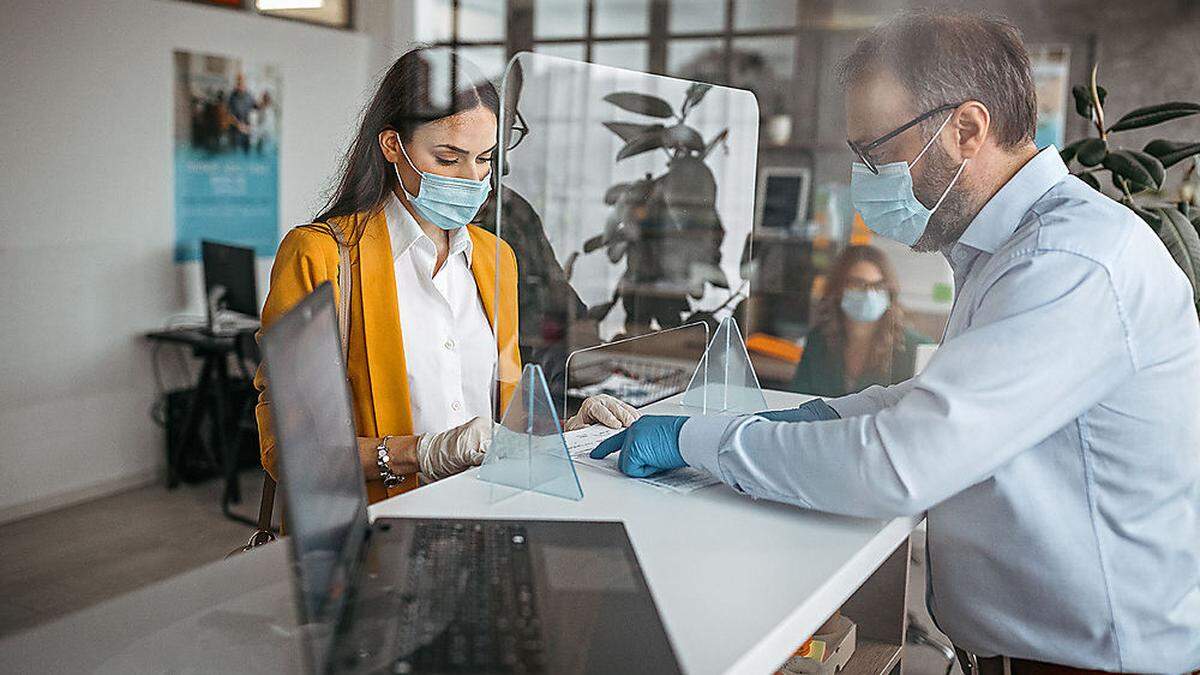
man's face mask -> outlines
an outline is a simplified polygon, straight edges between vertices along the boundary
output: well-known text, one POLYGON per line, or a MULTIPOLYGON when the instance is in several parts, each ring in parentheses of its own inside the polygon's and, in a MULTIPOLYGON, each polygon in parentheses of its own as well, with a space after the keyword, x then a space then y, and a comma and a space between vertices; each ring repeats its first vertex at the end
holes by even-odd
POLYGON ((397 141, 406 160, 420 178, 417 196, 409 193, 401 180, 398 165, 394 165, 398 181, 413 208, 424 218, 441 229, 452 230, 460 228, 468 224, 485 202, 491 190, 490 176, 481 181, 439 175, 421 171, 413 164, 397 133, 397 141))
MULTIPOLYGON (((918 241, 925 230, 932 215, 941 205, 965 168, 967 160, 962 161, 954 176, 932 208, 928 208, 915 197, 913 180, 910 170, 929 150, 954 114, 950 114, 911 163, 901 161, 876 166, 857 161, 852 165, 851 196, 853 204, 862 216, 867 227, 881 236, 912 246, 918 241)), ((886 140, 923 118, 923 116, 880 140, 886 140)), ((862 157, 863 153, 852 143, 852 148, 862 157)))

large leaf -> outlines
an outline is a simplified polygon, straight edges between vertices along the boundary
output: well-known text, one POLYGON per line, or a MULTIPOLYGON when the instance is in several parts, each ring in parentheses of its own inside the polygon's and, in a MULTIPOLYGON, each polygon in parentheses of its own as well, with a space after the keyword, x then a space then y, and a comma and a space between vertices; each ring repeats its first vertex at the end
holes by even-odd
POLYGON ((602 234, 590 238, 583 243, 583 253, 590 253, 598 249, 604 245, 605 236, 602 234))
POLYGON ((664 127, 660 124, 644 124, 620 122, 606 122, 602 124, 621 138, 626 143, 644 134, 649 133, 656 129, 661 131, 664 127))
MULTIPOLYGON (((1078 114, 1086 118, 1091 119, 1092 115, 1092 110, 1090 89, 1082 85, 1077 85, 1072 88, 1072 94, 1074 98, 1076 110, 1078 114)), ((1101 105, 1103 105, 1107 92, 1102 86, 1097 86, 1097 91, 1101 105)))
POLYGON ((1098 191, 1101 191, 1100 183, 1093 173, 1089 171, 1085 171, 1074 175, 1094 189, 1098 191))
POLYGON ((1144 152, 1157 158, 1166 169, 1181 161, 1195 155, 1200 155, 1200 142, 1174 142, 1160 139, 1151 141, 1143 148, 1144 152))
POLYGON ((656 129, 651 129, 627 142, 625 146, 620 150, 616 158, 618 161, 650 151, 658 149, 663 147, 665 139, 661 125, 656 125, 656 129))
POLYGON ((1175 261, 1186 275, 1193 288, 1193 304, 1200 303, 1200 238, 1194 225, 1179 211, 1173 208, 1167 207, 1154 209, 1160 216, 1160 224, 1156 231, 1175 261))
POLYGON ((705 145, 702 136, 694 129, 683 124, 678 124, 667 129, 664 133, 664 145, 672 149, 681 149, 691 152, 703 152, 705 145))
POLYGON ((1109 131, 1121 131, 1150 126, 1174 119, 1200 113, 1200 104, 1185 102, 1171 102, 1162 104, 1135 109, 1121 118, 1109 128, 1109 131))
POLYGON ((617 106, 626 111, 659 118, 671 118, 674 114, 672 107, 663 99, 645 94, 633 92, 615 92, 605 96, 603 100, 617 106))
POLYGON ((1128 151, 1146 170, 1150 175, 1153 181, 1153 186, 1157 189, 1161 189, 1165 176, 1165 169, 1162 163, 1155 157, 1149 154, 1139 151, 1128 151))
POLYGON ((631 185, 631 183, 623 182, 611 186, 606 192, 604 198, 605 204, 610 205, 616 204, 622 196, 631 185))
POLYGON ((1076 158, 1083 166, 1092 167, 1098 165, 1103 161, 1107 152, 1107 146, 1105 141, 1099 138, 1088 138, 1081 142, 1076 152, 1076 158))
POLYGON ((1124 150, 1107 153, 1101 165, 1113 172, 1114 176, 1127 180, 1131 187, 1142 189, 1152 187, 1156 185, 1152 174, 1135 155, 1134 151, 1124 150))
POLYGON ((692 84, 687 91, 681 111, 681 117, 686 116, 690 110, 696 106, 703 98, 707 92, 711 89, 712 85, 697 82, 692 84))
POLYGON ((1063 162, 1069 164, 1075 157, 1079 147, 1089 139, 1084 138, 1073 142, 1067 145, 1060 150, 1060 155, 1063 162))

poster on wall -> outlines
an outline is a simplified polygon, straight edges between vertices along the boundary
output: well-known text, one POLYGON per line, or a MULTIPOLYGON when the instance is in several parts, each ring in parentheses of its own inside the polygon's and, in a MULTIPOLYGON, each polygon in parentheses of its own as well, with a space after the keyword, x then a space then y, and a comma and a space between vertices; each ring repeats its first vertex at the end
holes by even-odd
POLYGON ((247 63, 230 57, 174 51, 175 82, 174 109, 175 261, 180 262, 200 259, 200 241, 205 239, 254 248, 258 256, 273 256, 278 244, 279 198, 279 144, 281 89, 279 70, 276 65, 247 63))
POLYGON ((1052 144, 1061 149, 1064 143, 1069 89, 1069 48, 1063 44, 1054 46, 1030 47, 1031 68, 1036 92, 1038 111, 1035 144, 1040 149, 1052 144))

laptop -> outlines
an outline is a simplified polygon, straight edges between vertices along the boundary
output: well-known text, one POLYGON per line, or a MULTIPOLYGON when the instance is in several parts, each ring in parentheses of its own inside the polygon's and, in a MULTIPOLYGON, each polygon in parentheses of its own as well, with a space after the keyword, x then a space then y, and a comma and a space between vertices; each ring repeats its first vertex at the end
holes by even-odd
POLYGON ((339 346, 332 287, 326 282, 270 327, 262 339, 282 475, 281 483, 307 664, 312 672, 383 673, 677 673, 681 672, 623 524, 617 522, 404 518, 379 518, 369 524, 362 469, 358 457, 347 382, 339 346))
POLYGON ((231 335, 258 328, 258 304, 256 284, 255 254, 253 249, 205 240, 201 242, 208 331, 213 335, 231 335))

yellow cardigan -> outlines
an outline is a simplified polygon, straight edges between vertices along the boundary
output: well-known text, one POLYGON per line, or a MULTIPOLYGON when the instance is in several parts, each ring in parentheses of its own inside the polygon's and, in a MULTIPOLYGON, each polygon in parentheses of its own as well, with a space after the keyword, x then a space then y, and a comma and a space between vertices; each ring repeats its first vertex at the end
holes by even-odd
MULTIPOLYGON (((365 220, 362 238, 351 250, 352 286, 347 369, 358 436, 412 435, 413 429, 392 251, 383 210, 335 219, 330 223, 346 232, 365 220)), ((497 337, 501 411, 510 399, 521 370, 517 338, 517 264, 510 245, 501 241, 498 261, 495 235, 475 226, 467 226, 473 244, 471 269, 486 314, 497 337), (497 266, 499 270, 500 299, 495 298, 497 266)), ((336 242, 322 226, 300 226, 287 233, 280 244, 271 273, 269 291, 262 314, 263 330, 322 283, 331 280, 337 298, 338 251, 336 242)), ((254 380, 260 397, 256 408, 262 466, 277 482, 276 453, 265 374, 261 365, 254 380)), ((418 481, 411 479, 387 492, 379 481, 367 481, 368 500, 372 503, 415 488, 418 481)))

